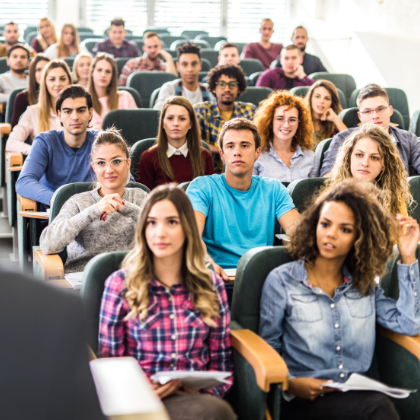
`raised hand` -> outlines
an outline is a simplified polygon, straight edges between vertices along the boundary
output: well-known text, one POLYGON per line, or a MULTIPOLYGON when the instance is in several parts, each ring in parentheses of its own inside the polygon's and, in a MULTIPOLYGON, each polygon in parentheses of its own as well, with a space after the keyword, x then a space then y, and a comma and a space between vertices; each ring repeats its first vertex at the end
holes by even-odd
POLYGON ((398 248, 401 256, 401 260, 402 264, 413 264, 416 260, 416 256, 415 254, 418 246, 419 238, 419 231, 420 233, 419 225, 415 219, 409 216, 405 216, 398 214, 396 217, 398 224, 399 235, 398 240, 398 248))
POLYGON ((306 75, 305 73, 302 65, 298 65, 295 70, 293 74, 294 77, 299 79, 300 80, 307 76, 306 75))

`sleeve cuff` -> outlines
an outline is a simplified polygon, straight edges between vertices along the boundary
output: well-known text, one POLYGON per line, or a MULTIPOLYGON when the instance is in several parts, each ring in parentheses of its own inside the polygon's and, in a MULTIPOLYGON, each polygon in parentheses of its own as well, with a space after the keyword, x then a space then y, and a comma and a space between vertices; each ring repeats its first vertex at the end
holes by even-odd
POLYGON ((418 260, 417 260, 410 265, 404 264, 401 263, 400 259, 397 264, 398 268, 398 278, 401 279, 408 279, 412 281, 413 282, 419 279, 419 269, 418 260))

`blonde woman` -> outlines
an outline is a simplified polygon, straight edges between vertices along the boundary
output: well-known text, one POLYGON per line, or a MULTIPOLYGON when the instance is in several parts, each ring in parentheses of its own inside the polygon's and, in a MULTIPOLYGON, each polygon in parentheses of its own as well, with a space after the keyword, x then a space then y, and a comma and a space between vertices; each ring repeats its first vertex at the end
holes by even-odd
POLYGON ((88 52, 84 46, 79 46, 80 42, 78 32, 75 26, 71 24, 65 24, 62 29, 62 30, 59 42, 55 43, 48 47, 45 51, 45 55, 52 59, 68 57, 74 57, 81 52, 88 52))
POLYGON ((20 119, 19 123, 14 127, 6 143, 6 151, 13 152, 18 152, 27 155, 31 149, 31 145, 24 142, 29 138, 32 141, 39 133, 51 130, 63 130, 55 110, 55 105, 57 96, 63 88, 71 84, 71 78, 70 71, 66 63, 62 60, 52 60, 44 68, 41 79, 38 104, 29 106, 20 119))
POLYGON ((115 61, 112 56, 106 53, 98 53, 93 60, 91 67, 91 71, 89 80, 88 89, 92 97, 94 111, 92 124, 95 129, 102 129, 102 123, 105 116, 109 111, 117 109, 137 109, 135 101, 129 92, 123 91, 118 92, 118 71, 115 61))
POLYGON ((92 61, 92 57, 90 53, 79 53, 76 57, 74 61, 73 68, 73 82, 86 88, 88 87, 89 80, 90 68, 92 61))
POLYGON ((45 51, 50 45, 57 43, 57 37, 55 29, 53 24, 51 20, 47 17, 41 19, 38 28, 38 35, 33 40, 31 46, 35 51, 37 53, 41 53, 45 51))
POLYGON ((383 205, 393 215, 407 215, 407 208, 413 204, 413 198, 410 192, 406 173, 398 152, 389 134, 379 127, 373 124, 365 124, 353 132, 340 149, 332 173, 332 177, 329 183, 330 186, 336 185, 345 179, 353 177, 361 180, 365 180, 373 183, 383 191, 383 205))
MULTIPOLYGON (((159 371, 188 370, 232 372, 229 332, 229 312, 223 280, 205 267, 204 252, 190 201, 183 191, 173 185, 158 186, 148 197, 138 223, 135 246, 123 262, 123 268, 110 276, 106 281, 102 300, 99 333, 99 357, 115 357, 130 356, 135 357, 148 377, 159 371)), ((228 382, 201 393, 182 385, 180 381, 171 381, 164 385, 153 384, 172 420, 184 419, 187 412, 190 419, 237 419, 231 408, 222 398, 232 385, 228 382)))

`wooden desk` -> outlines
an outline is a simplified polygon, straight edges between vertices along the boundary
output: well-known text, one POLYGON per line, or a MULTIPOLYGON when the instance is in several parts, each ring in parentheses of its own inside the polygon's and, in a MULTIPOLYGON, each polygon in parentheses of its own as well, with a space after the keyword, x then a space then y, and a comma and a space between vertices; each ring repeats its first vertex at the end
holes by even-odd
MULTIPOLYGON (((4 134, 10 134, 12 129, 11 126, 11 124, 5 123, 0 123, 0 136, 2 136, 4 134)), ((3 104, 0 104, 0 113, 2 113, 2 111, 1 109, 3 104)))

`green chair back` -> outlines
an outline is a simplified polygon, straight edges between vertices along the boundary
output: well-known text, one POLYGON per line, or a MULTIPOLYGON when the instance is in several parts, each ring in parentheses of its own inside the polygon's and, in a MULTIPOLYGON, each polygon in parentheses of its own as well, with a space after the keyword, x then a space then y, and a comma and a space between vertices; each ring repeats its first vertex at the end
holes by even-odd
POLYGON ((218 58, 219 52, 214 50, 215 49, 207 48, 202 48, 201 51, 201 58, 204 58, 208 60, 211 64, 211 68, 217 66, 218 62, 218 58))
POLYGON ((31 45, 34 38, 38 36, 37 30, 30 32, 25 36, 24 40, 26 44, 30 46, 31 45))
POLYGON ((411 118, 409 127, 409 131, 413 133, 418 137, 420 136, 420 110, 416 110, 418 111, 415 111, 411 118))
POLYGON ((237 99, 240 100, 238 101, 251 103, 258 107, 260 102, 264 100, 269 96, 272 91, 272 89, 271 88, 263 87, 247 87, 247 90, 237 99))
POLYGON ((91 28, 85 27, 77 27, 78 32, 89 33, 93 34, 93 30, 91 28))
MULTIPOLYGON (((300 97, 305 98, 311 87, 307 86, 303 86, 305 87, 295 87, 291 89, 290 88, 290 93, 300 97)), ((341 106, 344 110, 347 106, 347 100, 342 90, 338 88, 337 89, 341 106)))
POLYGON ((210 47, 214 49, 215 45, 219 42, 224 41, 222 42, 227 42, 227 38, 223 36, 210 36, 206 34, 200 34, 195 37, 194 42, 199 41, 204 41, 208 43, 210 47))
POLYGON ((203 71, 203 70, 199 72, 199 79, 200 83, 204 78, 207 78, 207 76, 209 72, 210 71, 203 71))
POLYGON ((186 192, 188 188, 191 183, 191 181, 187 181, 189 182, 185 182, 178 185, 178 187, 182 189, 186 192))
POLYGON ((239 66, 241 67, 244 72, 246 76, 250 76, 255 73, 260 71, 263 72, 264 68, 260 60, 254 59, 241 59, 239 66))
POLYGON ((331 138, 327 138, 329 139, 325 139, 318 143, 315 150, 315 155, 317 156, 319 163, 319 168, 321 169, 323 164, 324 156, 325 152, 328 150, 333 139, 331 138))
MULTIPOLYGON (((127 82, 127 86, 136 89, 140 95, 142 99, 144 106, 150 103, 150 99, 152 94, 154 90, 161 87, 164 83, 172 81, 178 78, 175 75, 171 73, 151 71, 146 71, 144 72, 135 72, 131 74, 128 78, 127 82)), ((137 140, 139 137, 137 135, 137 140)))
POLYGON ((7 57, 1 57, 0 60, 0 74, 8 72, 10 69, 10 68, 7 64, 7 57))
MULTIPOLYGON (((212 66, 209 60, 205 58, 201 58, 202 66, 202 71, 209 72, 212 67, 212 66)), ((178 58, 175 58, 173 59, 174 63, 178 62, 178 58)), ((200 76, 199 77, 199 81, 201 81, 200 76)))
POLYGON ((117 66, 118 72, 118 78, 121 74, 122 69, 127 62, 132 58, 129 57, 125 57, 121 58, 116 58, 115 61, 117 66))
POLYGON ((149 103, 149 108, 152 110, 156 102, 160 92, 160 88, 157 88, 152 92, 149 103))
POLYGON ((88 50, 88 52, 92 53, 93 49, 97 43, 105 40, 105 38, 101 38, 99 39, 91 37, 89 38, 84 40, 79 44, 82 45, 88 50))
POLYGON ((130 168, 132 176, 136 179, 138 168, 142 153, 147 150, 151 148, 156 142, 156 138, 150 138, 141 140, 135 142, 131 148, 131 153, 130 151, 131 159, 131 168, 130 168))
POLYGON ((158 28, 148 27, 150 28, 146 28, 143 32, 143 36, 146 32, 154 32, 160 35, 163 34, 170 34, 169 30, 166 28, 158 28))
POLYGON ((177 52, 176 50, 172 50, 168 48, 164 48, 164 50, 168 52, 172 57, 173 58, 177 58, 177 52))
MULTIPOLYGON (((19 89, 14 89, 11 93, 8 99, 5 116, 5 122, 10 124, 12 120, 14 103, 15 98, 18 93, 22 92, 26 88, 17 88, 19 89)), ((2 150, 3 154, 4 156, 4 150, 3 152, 2 150)))
POLYGON ((62 58, 66 63, 68 66, 71 72, 73 70, 73 66, 75 58, 71 57, 66 57, 62 58))
POLYGON ((129 87, 118 87, 118 90, 121 91, 125 91, 130 93, 133 97, 135 101, 138 108, 143 108, 142 98, 141 97, 137 90, 134 89, 129 87))
POLYGON ((258 79, 263 72, 264 71, 258 71, 254 73, 249 76, 249 78, 254 86, 256 86, 256 84, 258 80, 258 79))
POLYGON ((182 35, 176 36, 164 33, 160 35, 160 39, 169 47, 170 46, 176 41, 182 40, 183 39, 187 40, 187 38, 184 38, 182 35))
POLYGON ((102 35, 96 35, 90 32, 80 32, 78 33, 80 41, 82 42, 88 39, 97 39, 98 41, 104 39, 102 35))
POLYGON ((318 80, 322 79, 331 81, 336 87, 342 90, 346 98, 350 99, 352 93, 356 88, 356 84, 354 79, 351 75, 345 74, 332 73, 324 72, 317 72, 310 75, 309 77, 314 80, 318 80))
MULTIPOLYGON (((186 43, 189 40, 183 39, 178 39, 171 44, 170 47, 171 50, 177 50, 177 48, 186 43)), ((194 40, 193 42, 198 45, 202 48, 211 48, 211 46, 207 41, 203 40, 194 40)))
MULTIPOLYGON (((343 110, 339 115, 339 117, 348 128, 355 127, 359 126, 360 120, 358 114, 358 110, 357 106, 352 108, 348 108, 343 110)), ((399 125, 403 130, 405 126, 404 124, 404 120, 401 114, 398 110, 394 109, 393 115, 391 117, 391 122, 399 125)))
POLYGON ((209 35, 209 33, 205 31, 195 30, 185 30, 183 31, 182 31, 181 35, 186 38, 191 40, 195 39, 198 35, 209 35))
POLYGON ((29 33, 30 34, 32 32, 36 32, 37 30, 37 26, 27 26, 25 30, 24 29, 23 37, 24 41, 29 33))
POLYGON ((306 179, 302 179, 291 182, 287 188, 289 193, 298 212, 301 213, 305 210, 311 205, 314 200, 315 196, 319 193, 320 189, 325 185, 327 178, 308 178, 306 179))

